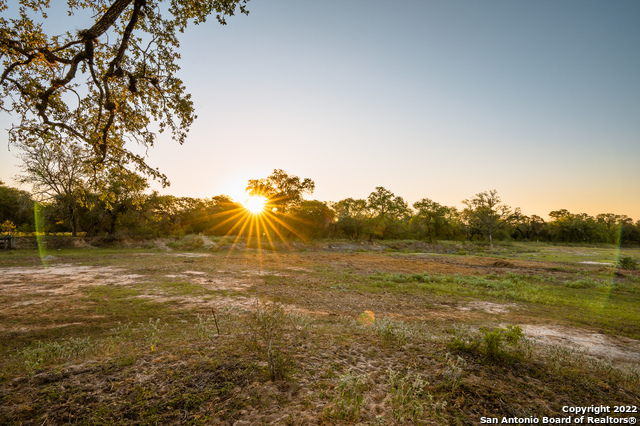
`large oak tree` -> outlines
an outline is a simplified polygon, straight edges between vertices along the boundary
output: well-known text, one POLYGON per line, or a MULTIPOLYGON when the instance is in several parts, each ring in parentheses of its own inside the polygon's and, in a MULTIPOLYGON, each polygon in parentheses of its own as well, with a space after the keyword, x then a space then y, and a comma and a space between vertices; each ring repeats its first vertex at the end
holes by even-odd
MULTIPOLYGON (((134 141, 145 147, 153 147, 157 132, 170 131, 174 139, 182 143, 195 117, 193 103, 182 81, 177 77, 178 35, 191 23, 200 24, 213 15, 223 25, 226 18, 238 12, 247 14, 247 0, 67 0, 67 12, 82 19, 92 16, 81 31, 68 30, 62 34, 47 34, 44 30, 50 5, 49 0, 24 0, 10 2, 0 0, 0 106, 1 110, 12 115, 13 125, 9 132, 10 143, 27 143, 84 144, 90 148, 93 167, 134 167, 149 176, 166 183, 166 177, 146 163, 143 156, 133 153, 127 146, 127 142, 134 141)), ((57 1, 54 7, 61 8, 63 1, 57 1)))

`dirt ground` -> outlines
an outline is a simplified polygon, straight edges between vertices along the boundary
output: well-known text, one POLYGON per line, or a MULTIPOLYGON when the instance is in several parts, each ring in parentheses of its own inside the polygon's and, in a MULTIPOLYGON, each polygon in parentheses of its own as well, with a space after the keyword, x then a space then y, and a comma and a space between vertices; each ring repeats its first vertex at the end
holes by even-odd
MULTIPOLYGON (((511 272, 523 274, 556 273, 557 265, 551 263, 461 256, 455 259, 429 254, 380 256, 374 253, 341 254, 326 253, 309 256, 294 254, 269 254, 249 259, 241 255, 229 255, 224 263, 226 269, 212 275, 208 269, 196 270, 188 264, 164 277, 198 285, 208 290, 231 290, 245 293, 265 276, 298 276, 313 272, 318 265, 330 265, 334 268, 348 270, 359 274, 372 273, 379 271, 406 273, 428 272, 434 274, 482 274, 511 272)), ((150 277, 113 266, 90 266, 66 264, 53 257, 48 267, 28 267, 0 268, 0 296, 19 300, 2 308, 18 317, 25 306, 55 303, 77 293, 79 288, 101 285, 129 285, 136 282, 148 281, 150 277)), ((560 344, 574 347, 592 354, 640 362, 640 342, 632 339, 608 336, 577 328, 531 324, 520 324, 527 335, 535 339, 542 344, 560 344)), ((518 306, 513 303, 496 303, 484 301, 472 301, 459 304, 452 307, 446 306, 431 311, 422 310, 418 316, 425 318, 468 318, 480 313, 492 314, 498 318, 502 315, 517 312, 518 306)), ((255 303, 255 298, 248 295, 228 296, 205 302, 197 295, 178 295, 170 296, 160 293, 141 296, 156 301, 177 301, 182 306, 192 306, 207 309, 212 307, 233 306, 250 309, 255 303)), ((327 315, 332 304, 323 302, 318 306, 310 307, 291 305, 291 309, 323 315, 327 315)), ((214 257, 207 253, 169 253, 169 256, 206 259, 214 257)), ((6 324, 0 324, 0 331, 22 331, 26 329, 6 324)), ((149 256, 150 263, 157 254, 149 253, 136 256, 149 256)), ((338 304, 332 311, 345 314, 338 304)), ((405 312, 401 316, 412 317, 405 312)))
MULTIPOLYGON (((100 424, 101 419, 116 424, 330 424, 334 423, 389 424, 476 424, 480 415, 510 411, 526 413, 553 412, 561 401, 550 405, 545 395, 534 396, 557 379, 545 378, 526 395, 527 380, 509 366, 492 367, 474 359, 452 364, 444 347, 445 330, 458 323, 477 329, 483 324, 518 325, 539 349, 562 347, 608 362, 640 363, 640 341, 540 317, 527 306, 515 302, 459 299, 436 294, 419 296, 386 292, 342 291, 344 283, 377 274, 423 274, 465 276, 543 275, 561 278, 576 274, 603 273, 609 265, 581 263, 572 264, 475 256, 451 256, 435 253, 400 253, 360 252, 339 247, 321 251, 228 253, 182 252, 168 249, 86 259, 81 256, 51 256, 45 265, 0 267, 0 335, 13 339, 31 335, 42 337, 61 329, 79 330, 109 320, 108 312, 90 311, 86 295, 93 290, 131 290, 128 299, 161 304, 178 316, 185 312, 203 315, 235 308, 251 313, 264 299, 282 303, 288 311, 301 314, 330 338, 322 339, 307 334, 306 341, 292 340, 288 343, 300 349, 293 357, 299 367, 292 382, 275 382, 259 378, 254 367, 233 362, 233 356, 212 361, 190 340, 180 350, 154 349, 116 367, 101 360, 86 359, 67 363, 53 370, 35 370, 30 376, 5 374, 0 389, 3 399, 0 418, 11 424, 57 424, 64 419, 69 423, 100 424), (453 373, 464 375, 441 399, 431 397, 421 408, 420 421, 411 418, 389 393, 392 370, 403 371, 411 378, 411 371, 429 372, 430 392, 439 396, 453 373), (417 322, 431 327, 432 336, 417 343, 372 345, 370 331, 358 328, 357 316, 367 309, 390 321, 417 322), (362 377, 364 398, 357 414, 340 417, 341 384, 335 382, 346 377, 362 377), (495 374, 508 376, 514 387, 494 384, 495 374), (354 332, 352 340, 333 329, 338 323, 354 332), (163 408, 150 413, 151 399, 163 401, 163 408), (529 402, 508 403, 510 392, 529 402), (184 395, 190 395, 198 401, 184 402, 184 395), (106 410, 102 417, 94 415, 97 408, 106 410), (215 387, 224 382, 229 390, 215 387), (462 367, 477 361, 478 367, 462 367), (493 395, 492 385, 502 393, 493 395), (205 399, 206 392, 217 395, 205 399)), ((221 332, 207 344, 208 350, 234 345, 240 334, 221 332)))

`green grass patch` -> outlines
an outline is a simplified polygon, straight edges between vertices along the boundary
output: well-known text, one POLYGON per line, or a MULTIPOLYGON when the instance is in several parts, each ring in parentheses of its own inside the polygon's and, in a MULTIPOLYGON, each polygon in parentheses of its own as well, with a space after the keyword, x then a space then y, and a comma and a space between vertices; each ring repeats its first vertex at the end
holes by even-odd
POLYGON ((86 295, 86 301, 90 302, 89 308, 97 315, 104 317, 103 323, 107 326, 119 322, 138 322, 147 320, 149 318, 159 318, 173 316, 174 312, 171 308, 170 303, 164 302, 158 302, 142 297, 146 294, 139 288, 116 285, 105 285, 101 286, 89 287, 83 289, 86 295))
POLYGON ((542 309, 548 315, 583 325, 587 324, 612 332, 636 338, 640 337, 640 292, 636 283, 614 284, 611 280, 576 276, 564 279, 536 275, 530 276, 515 274, 477 276, 449 275, 418 273, 410 274, 388 273, 376 273, 349 284, 336 283, 344 289, 371 292, 399 293, 419 296, 438 295, 460 300, 477 299, 491 301, 517 302, 525 305, 520 308, 538 312, 542 309))

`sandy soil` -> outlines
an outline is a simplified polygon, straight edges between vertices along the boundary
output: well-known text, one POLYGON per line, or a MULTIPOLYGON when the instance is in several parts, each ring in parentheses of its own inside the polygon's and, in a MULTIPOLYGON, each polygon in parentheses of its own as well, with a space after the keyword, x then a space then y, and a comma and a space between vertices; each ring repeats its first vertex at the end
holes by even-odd
MULTIPOLYGON (((379 269, 403 272, 429 271, 436 273, 454 273, 471 274, 481 269, 483 273, 504 270, 515 270, 530 273, 548 268, 548 264, 540 262, 499 260, 471 257, 452 259, 429 255, 403 255, 382 257, 370 253, 344 254, 315 254, 312 258, 290 254, 265 257, 257 269, 253 264, 236 270, 217 269, 213 274, 211 270, 197 270, 193 264, 186 264, 184 268, 163 276, 167 279, 199 285, 206 290, 232 291, 237 294, 209 299, 191 295, 167 295, 160 291, 138 297, 160 301, 180 301, 182 306, 195 306, 207 310, 228 306, 251 308, 257 300, 246 292, 265 276, 287 276, 280 270, 269 270, 268 266, 275 263, 280 265, 294 277, 313 271, 312 266, 326 264, 358 272, 373 272, 379 269)), ((143 274, 112 266, 91 266, 54 263, 58 259, 52 258, 49 267, 26 267, 0 268, 0 295, 16 301, 4 306, 4 310, 18 311, 24 307, 46 303, 76 295, 80 288, 101 285, 130 285, 151 280, 143 274)), ((640 342, 631 339, 607 336, 587 330, 565 327, 521 323, 525 333, 543 345, 564 345, 585 351, 590 354, 615 359, 640 361, 640 342)), ((455 310, 445 308, 419 314, 423 318, 456 318, 467 319, 480 312, 498 316, 516 311, 519 307, 514 303, 504 304, 481 301, 473 301, 455 306, 455 310)), ((202 259, 212 256, 205 253, 173 252, 166 255, 189 259, 202 259)), ((320 309, 316 306, 293 306, 301 312, 320 315, 328 315, 329 311, 320 309)), ((16 331, 10 324, 0 324, 0 331, 16 331)), ((55 327, 36 324, 32 327, 55 327)))

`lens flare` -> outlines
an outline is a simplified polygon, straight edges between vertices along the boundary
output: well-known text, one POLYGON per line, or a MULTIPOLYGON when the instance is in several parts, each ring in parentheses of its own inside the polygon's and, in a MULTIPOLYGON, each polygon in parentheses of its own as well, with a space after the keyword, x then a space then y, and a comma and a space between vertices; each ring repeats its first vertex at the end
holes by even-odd
POLYGON ((35 224, 38 249, 42 264, 46 268, 48 267, 48 263, 46 259, 46 247, 44 241, 44 208, 41 204, 36 201, 34 205, 35 224))
POLYGON ((255 215, 262 213, 265 209, 266 205, 268 201, 266 197, 262 196, 252 196, 248 198, 243 204, 246 209, 251 213, 255 215))

